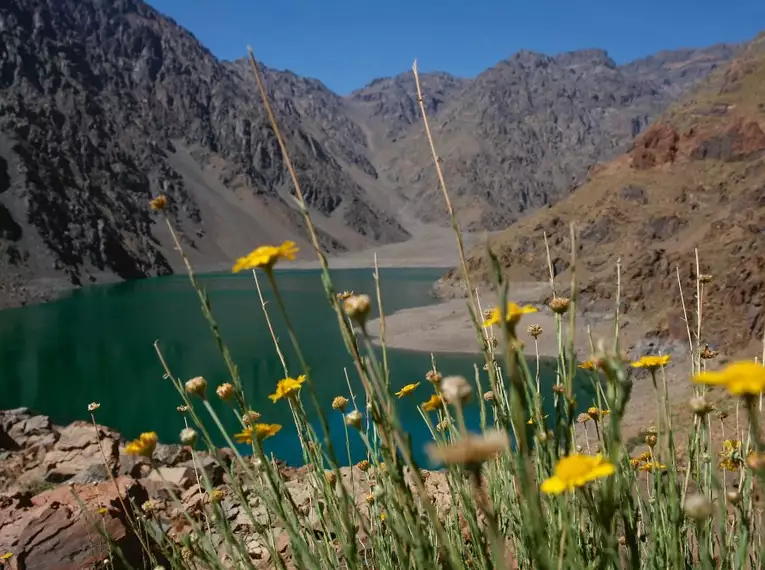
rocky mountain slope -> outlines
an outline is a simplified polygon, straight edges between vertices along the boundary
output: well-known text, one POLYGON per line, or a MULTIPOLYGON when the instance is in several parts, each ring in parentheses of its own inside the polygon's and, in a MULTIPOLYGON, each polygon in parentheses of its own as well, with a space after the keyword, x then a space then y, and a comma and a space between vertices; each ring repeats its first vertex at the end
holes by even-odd
MULTIPOLYGON (((559 200, 583 180, 591 164, 615 156, 678 95, 734 54, 734 48, 720 45, 707 49, 665 53, 620 67, 603 50, 587 50, 551 56, 521 51, 463 85, 433 118, 433 132, 456 207, 467 229, 490 230, 502 229, 526 213, 559 200)), ((447 223, 424 131, 416 129, 398 145, 381 152, 381 168, 409 202, 418 217, 426 221, 447 223)))
MULTIPOLYGON (((562 284, 568 282, 569 224, 574 223, 578 232, 577 276, 584 289, 584 301, 588 307, 613 307, 616 262, 619 257, 623 266, 622 289, 626 313, 648 314, 657 333, 683 340, 686 336, 676 271, 678 267, 687 305, 694 303, 696 269, 694 251, 698 247, 701 273, 712 275, 711 283, 705 286, 704 341, 733 351, 756 347, 759 352, 765 323, 762 300, 765 289, 765 157, 765 33, 752 41, 730 65, 713 73, 707 81, 670 108, 665 114, 636 139, 628 152, 591 170, 588 180, 569 197, 512 225, 492 242, 511 280, 542 279, 547 273, 543 236, 546 231, 550 241, 554 266, 562 284)), ((473 251, 469 264, 476 283, 491 281, 484 252, 473 251)), ((456 283, 458 274, 454 270, 439 284, 443 290, 456 283)))
MULTIPOLYGON (((11 0, 0 11, 0 94, 1 211, 4 262, 36 274, 64 270, 74 283, 106 271, 126 279, 169 271, 166 233, 150 216, 146 201, 161 190, 169 194, 172 218, 183 233, 193 256, 203 261, 226 260, 264 240, 293 236, 300 221, 289 196, 290 190, 278 146, 244 66, 218 62, 193 36, 140 1, 11 0)), ((363 155, 364 137, 358 126, 333 110, 341 100, 319 83, 268 70, 267 74, 280 121, 328 250, 406 239, 407 233, 392 217, 375 207, 341 160, 374 177, 374 169, 363 155), (325 148, 328 131, 338 138, 325 148)))
MULTIPOLYGON (((148 211, 148 199, 162 191, 170 197, 170 214, 194 263, 204 268, 222 266, 260 242, 291 238, 305 246, 305 232, 291 196, 292 190, 275 137, 266 120, 246 61, 220 62, 187 31, 139 0, 10 0, 0 7, 0 260, 0 298, 6 298, 38 277, 65 278, 74 284, 168 273, 178 262, 165 227, 148 211)), ((422 75, 425 98, 460 213, 470 228, 497 229, 529 211, 557 200, 595 163, 623 149, 628 140, 682 92, 734 53, 732 46, 664 53, 619 67, 603 51, 591 50, 550 57, 523 51, 471 80, 438 73, 422 75)), ((444 224, 428 147, 423 137, 412 74, 378 80, 345 98, 338 96, 318 81, 264 68, 266 82, 326 250, 340 251, 402 241, 431 223, 444 224)))

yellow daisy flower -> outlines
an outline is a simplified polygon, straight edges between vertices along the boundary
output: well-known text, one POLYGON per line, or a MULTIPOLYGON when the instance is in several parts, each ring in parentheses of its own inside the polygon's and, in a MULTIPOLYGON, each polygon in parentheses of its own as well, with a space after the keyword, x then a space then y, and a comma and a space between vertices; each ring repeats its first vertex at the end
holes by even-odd
POLYGON ((670 361, 670 355, 665 355, 663 356, 643 356, 638 360, 631 363, 632 368, 642 368, 650 370, 655 370, 660 367, 667 365, 670 361))
POLYGON ((127 444, 124 451, 127 455, 138 455, 150 458, 152 456, 158 442, 158 435, 154 432, 145 432, 140 434, 139 438, 127 444))
MULTIPOLYGON (((516 325, 520 320, 523 315, 537 312, 536 308, 530 305, 522 307, 516 304, 508 301, 506 309, 506 323, 510 326, 516 325)), ((500 324, 501 320, 501 312, 499 307, 495 307, 489 311, 487 317, 483 322, 483 326, 487 327, 500 324)))
POLYGON ((245 428, 243 431, 234 435, 235 440, 239 443, 244 443, 251 444, 253 441, 253 437, 260 441, 273 436, 281 430, 282 426, 278 424, 268 424, 258 423, 253 426, 245 428))
POLYGON ((614 465, 604 459, 601 455, 593 456, 578 454, 573 454, 562 459, 556 464, 553 476, 545 480, 541 486, 541 491, 547 494, 559 494, 565 491, 570 491, 583 486, 591 481, 612 475, 615 471, 614 465))
POLYGON ((415 389, 419 386, 420 382, 416 382, 418 383, 409 384, 403 387, 400 391, 394 394, 399 398, 410 395, 415 389))
POLYGON ((437 394, 433 394, 428 401, 422 404, 422 409, 427 412, 436 411, 442 407, 442 401, 441 397, 437 394))
POLYGON ((306 379, 306 375, 301 375, 296 378, 288 377, 278 381, 276 392, 272 394, 268 396, 274 403, 283 398, 291 397, 297 393, 306 379))
POLYGON ((695 383, 724 386, 730 394, 737 396, 755 396, 765 391, 765 367, 752 361, 738 361, 730 364, 722 370, 710 372, 703 372, 692 378, 695 383))
POLYGON ((289 240, 278 246, 267 245, 258 247, 247 255, 243 257, 238 258, 232 270, 235 273, 245 269, 250 269, 259 268, 268 271, 270 271, 279 259, 294 260, 295 256, 299 249, 294 242, 289 240))

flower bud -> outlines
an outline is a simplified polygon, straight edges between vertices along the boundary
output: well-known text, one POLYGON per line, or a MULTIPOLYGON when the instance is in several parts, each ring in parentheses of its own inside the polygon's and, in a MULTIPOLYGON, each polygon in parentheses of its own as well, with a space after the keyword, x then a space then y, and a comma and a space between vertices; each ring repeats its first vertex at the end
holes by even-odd
POLYGON ((370 299, 368 295, 363 294, 359 295, 353 295, 344 300, 344 309, 349 318, 357 323, 362 328, 365 326, 371 307, 370 299))
POLYGON ((570 299, 563 297, 554 297, 551 301, 549 305, 553 312, 559 315, 563 315, 568 311, 570 303, 570 299))
POLYGON ((234 394, 234 388, 232 384, 228 383, 225 383, 218 386, 216 390, 218 397, 222 400, 227 401, 231 400, 234 394))
POLYGON ((349 401, 348 399, 342 396, 338 396, 333 399, 332 404, 333 409, 338 411, 343 412, 349 401))
POLYGON ((207 382, 202 376, 198 376, 189 380, 185 384, 185 388, 188 393, 196 395, 204 399, 207 387, 207 382))
POLYGON ((194 447, 197 441, 197 432, 192 428, 184 428, 180 433, 180 440, 182 444, 187 446, 194 447))
POLYGON ((345 415, 345 420, 346 424, 357 429, 361 429, 363 417, 361 413, 358 410, 354 410, 345 415))
POLYGON ((704 417, 712 411, 714 410, 714 406, 707 400, 705 396, 701 395, 702 396, 696 396, 690 399, 689 405, 694 414, 700 417, 704 417))
POLYGON ((687 516, 697 521, 702 521, 710 517, 712 513, 712 505, 707 498, 699 494, 694 494, 686 497, 684 505, 684 510, 687 516))
POLYGON ((440 388, 443 400, 450 404, 464 404, 472 397, 472 388, 465 378, 461 376, 449 376, 444 378, 441 382, 440 388))

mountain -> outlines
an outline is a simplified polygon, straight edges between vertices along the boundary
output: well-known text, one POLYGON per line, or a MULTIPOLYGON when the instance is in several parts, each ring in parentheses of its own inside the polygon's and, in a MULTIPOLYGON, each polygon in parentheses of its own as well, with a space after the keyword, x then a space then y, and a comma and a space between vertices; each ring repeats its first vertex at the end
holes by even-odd
MULTIPOLYGON (((34 274, 63 271, 75 282, 104 271, 126 278, 169 272, 168 235, 147 210, 148 199, 162 190, 169 195, 171 215, 196 260, 228 260, 264 240, 291 237, 302 222, 290 198, 290 188, 278 146, 253 86, 250 70, 241 63, 220 63, 188 32, 140 1, 10 0, 0 8, 0 39, 4 47, 0 62, 0 139, 2 208, 0 215, 6 262, 34 274)), ((365 142, 362 130, 336 110, 343 101, 318 82, 267 69, 275 108, 326 247, 331 250, 405 239, 408 233, 390 216, 376 207, 352 176, 349 164, 371 177, 375 172, 364 155, 365 142), (327 140, 338 135, 334 145, 327 140)))
MULTIPOLYGON (((66 278, 74 284, 170 273, 178 263, 167 228, 148 211, 148 200, 162 191, 170 197, 170 216, 193 262, 204 269, 224 265, 261 242, 291 238, 306 247, 306 231, 291 195, 293 191, 275 136, 264 114, 247 61, 219 61, 187 31, 140 0, 8 0, 0 6, 0 258, 0 298, 39 278, 66 278)), ((718 46, 664 53, 619 67, 603 51, 591 50, 551 56, 521 52, 471 80, 440 73, 422 74, 424 98, 460 213, 469 228, 499 229, 519 216, 564 197, 594 163, 623 150, 630 138, 679 95, 710 71, 731 58, 737 47, 718 46)), ((428 148, 423 136, 412 73, 377 80, 346 97, 339 97, 319 81, 263 67, 265 81, 325 250, 343 251, 402 241, 433 224, 445 225, 428 148)))
MULTIPOLYGON (((694 304, 696 267, 694 250, 698 248, 701 273, 713 276, 704 293, 703 341, 734 351, 760 346, 765 324, 763 297, 765 290, 765 136, 765 33, 753 40, 729 66, 719 69, 675 104, 638 137, 625 154, 592 169, 587 181, 564 199, 517 222, 491 241, 510 280, 545 279, 547 274, 543 233, 549 236, 553 265, 562 285, 568 282, 570 249, 569 226, 573 222, 577 230, 577 278, 582 287, 585 306, 596 309, 612 307, 616 289, 615 264, 620 257, 622 266, 622 289, 625 312, 648 318, 652 329, 667 338, 687 339, 679 293, 677 267, 687 303, 694 304)), ((484 251, 471 252, 468 266, 476 283, 489 283, 491 279, 484 251)), ((455 269, 438 284, 444 293, 458 283, 458 273, 455 269)))
MULTIPOLYGON (((466 230, 499 230, 528 212, 558 200, 583 181, 590 165, 619 154, 675 97, 734 54, 735 48, 722 45, 702 50, 684 50, 678 54, 670 52, 624 66, 617 66, 603 50, 587 50, 551 56, 522 51, 464 84, 459 92, 446 92, 451 98, 434 117, 432 128, 453 199, 466 230)), ((403 194, 419 219, 448 224, 424 132, 418 128, 396 146, 383 150, 378 170, 388 174, 392 184, 403 194)))

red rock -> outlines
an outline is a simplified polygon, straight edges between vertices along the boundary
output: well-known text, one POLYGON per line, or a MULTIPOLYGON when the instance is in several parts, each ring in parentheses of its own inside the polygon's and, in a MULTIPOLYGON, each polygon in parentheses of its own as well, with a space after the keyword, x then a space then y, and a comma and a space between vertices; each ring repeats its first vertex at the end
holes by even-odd
POLYGON ((0 549, 14 552, 13 563, 18 570, 73 570, 91 566, 109 557, 109 545, 102 533, 107 533, 112 543, 120 548, 127 561, 135 566, 142 565, 142 553, 140 543, 127 520, 123 504, 130 510, 130 499, 141 505, 148 497, 146 491, 138 482, 120 478, 117 482, 119 492, 111 481, 95 485, 73 486, 62 486, 34 497, 29 507, 14 505, 9 509, 0 509, 3 522, 0 526, 0 549), (99 512, 102 507, 107 510, 99 512))

